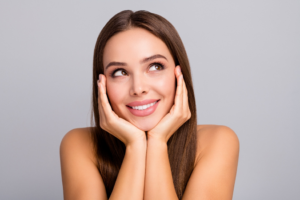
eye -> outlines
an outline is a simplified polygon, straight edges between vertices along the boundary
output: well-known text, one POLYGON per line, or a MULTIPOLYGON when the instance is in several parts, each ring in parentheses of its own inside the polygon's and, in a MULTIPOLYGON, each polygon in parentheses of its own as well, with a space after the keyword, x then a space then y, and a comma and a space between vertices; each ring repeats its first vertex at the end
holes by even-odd
POLYGON ((151 70, 149 71, 163 70, 164 68, 165 67, 161 64, 159 63, 153 63, 149 66, 151 66, 150 69, 154 67, 156 70, 151 70))
POLYGON ((114 70, 112 74, 113 77, 119 76, 126 75, 126 73, 124 69, 119 68, 119 69, 114 70))

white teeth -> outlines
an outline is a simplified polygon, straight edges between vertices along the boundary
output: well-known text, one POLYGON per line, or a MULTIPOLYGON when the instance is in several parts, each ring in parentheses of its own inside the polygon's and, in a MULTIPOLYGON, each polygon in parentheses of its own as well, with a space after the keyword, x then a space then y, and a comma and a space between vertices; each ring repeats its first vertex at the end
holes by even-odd
POLYGON ((157 103, 157 101, 146 105, 140 106, 135 106, 131 108, 139 110, 144 110, 152 106, 157 103))

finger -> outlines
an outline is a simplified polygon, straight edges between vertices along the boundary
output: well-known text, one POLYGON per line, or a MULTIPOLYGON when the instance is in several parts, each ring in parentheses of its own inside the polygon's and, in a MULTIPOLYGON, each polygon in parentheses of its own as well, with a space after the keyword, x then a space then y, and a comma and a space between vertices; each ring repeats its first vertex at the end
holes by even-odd
MULTIPOLYGON (((183 77, 181 72, 177 71, 177 85, 175 99, 175 112, 180 112, 182 109, 183 95, 182 97, 183 89, 183 77)), ((177 68, 176 70, 178 70, 177 68)), ((178 67, 179 69, 179 66, 178 67)))
POLYGON ((106 118, 114 117, 113 116, 112 109, 110 105, 107 97, 106 88, 106 77, 103 75, 101 75, 101 98, 100 96, 102 108, 104 112, 106 118))
POLYGON ((190 110, 189 111, 188 97, 188 93, 184 79, 183 80, 183 109, 184 113, 188 113, 190 110))
MULTIPOLYGON (((101 100, 102 92, 101 93, 102 88, 101 81, 98 80, 97 84, 98 86, 98 107, 100 119, 106 120, 105 114, 104 114, 101 100)), ((100 78, 100 75, 99 76, 100 78)))

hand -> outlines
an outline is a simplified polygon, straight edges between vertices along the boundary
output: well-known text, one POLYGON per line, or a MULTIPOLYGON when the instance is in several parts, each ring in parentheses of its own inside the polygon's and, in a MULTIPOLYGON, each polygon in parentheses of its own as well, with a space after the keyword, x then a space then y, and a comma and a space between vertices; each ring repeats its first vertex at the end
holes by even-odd
POLYGON ((100 127, 114 136, 123 142, 126 146, 134 144, 135 142, 146 141, 146 136, 145 132, 139 129, 129 122, 119 117, 112 109, 108 101, 107 95, 106 92, 106 79, 105 75, 101 74, 100 73, 99 78, 102 81, 98 81, 98 103, 100 119, 100 127))
POLYGON ((187 92, 186 86, 180 69, 180 66, 177 66, 175 70, 175 74, 177 79, 177 85, 175 99, 173 107, 171 108, 169 113, 152 129, 148 131, 147 136, 148 134, 148 139, 153 138, 158 139, 166 143, 176 130, 183 124, 188 120, 190 119, 191 115, 190 109, 189 108, 187 92))

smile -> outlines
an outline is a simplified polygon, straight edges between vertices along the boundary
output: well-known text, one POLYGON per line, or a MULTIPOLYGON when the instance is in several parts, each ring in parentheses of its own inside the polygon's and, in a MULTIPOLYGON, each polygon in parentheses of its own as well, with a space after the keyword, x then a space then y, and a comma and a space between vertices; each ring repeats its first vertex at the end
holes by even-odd
POLYGON ((147 116, 153 113, 156 109, 158 105, 160 100, 158 100, 152 103, 140 106, 132 106, 134 107, 127 106, 127 107, 133 115, 141 117, 147 116))
POLYGON ((158 101, 145 105, 141 106, 134 106, 131 108, 138 110, 143 110, 147 109, 152 106, 156 104, 158 101))

